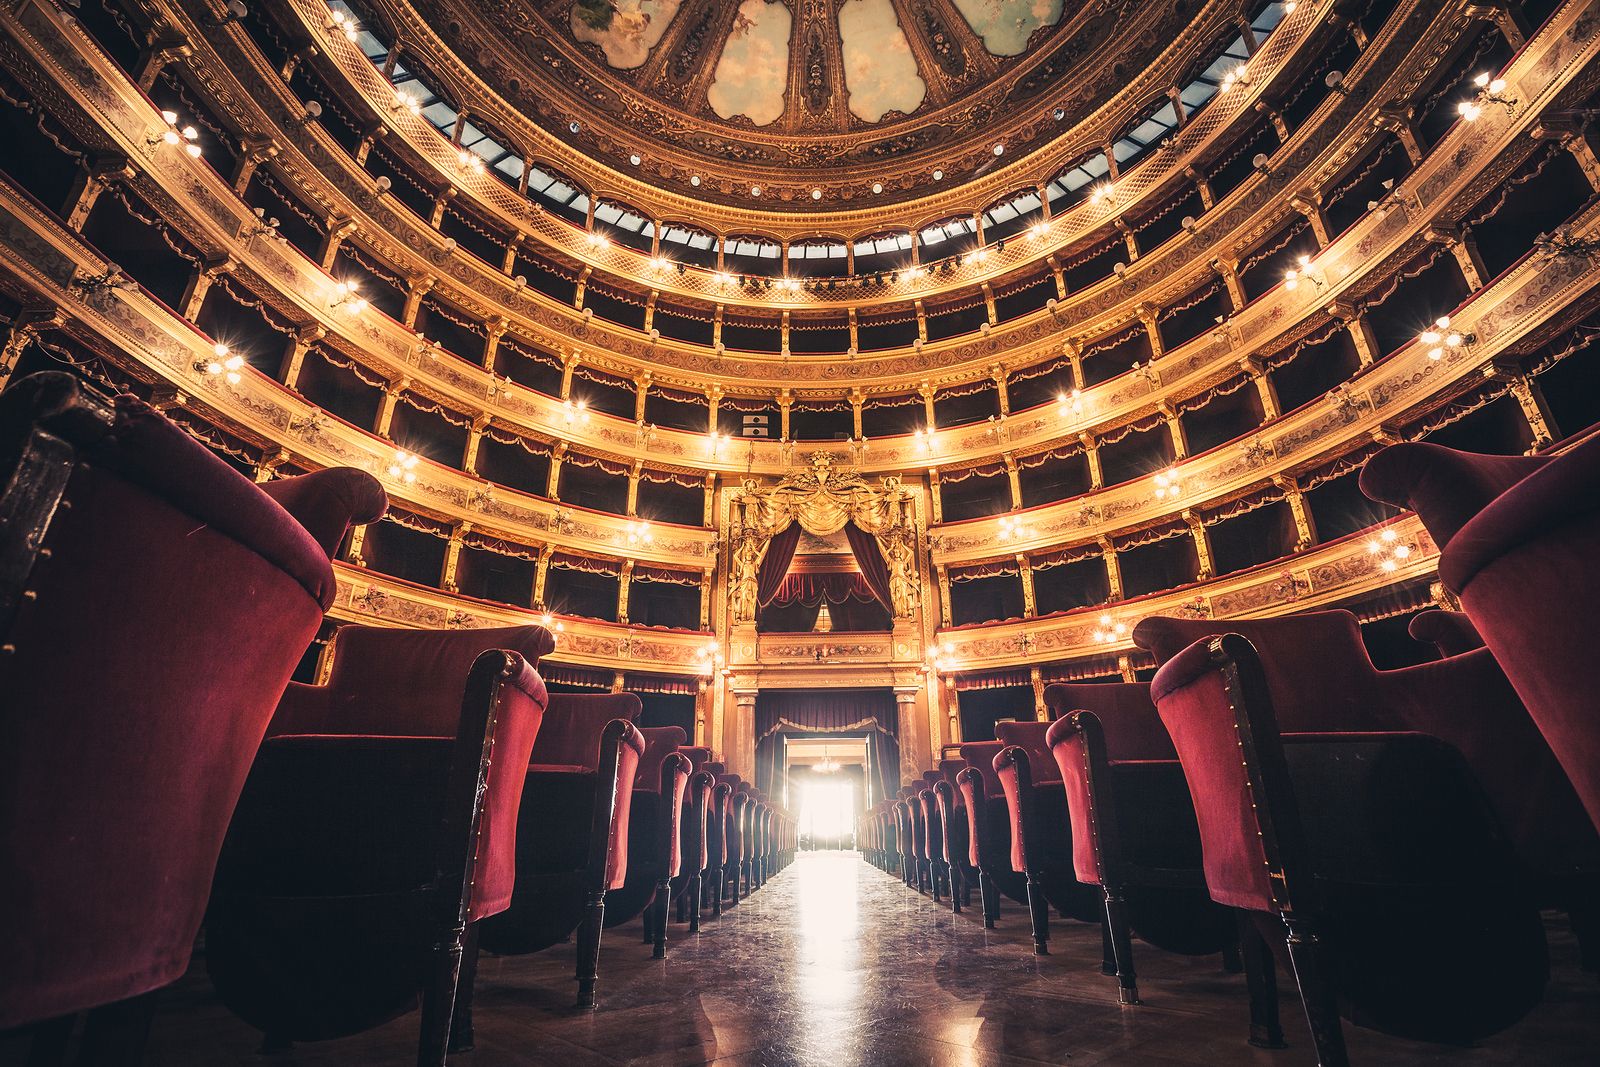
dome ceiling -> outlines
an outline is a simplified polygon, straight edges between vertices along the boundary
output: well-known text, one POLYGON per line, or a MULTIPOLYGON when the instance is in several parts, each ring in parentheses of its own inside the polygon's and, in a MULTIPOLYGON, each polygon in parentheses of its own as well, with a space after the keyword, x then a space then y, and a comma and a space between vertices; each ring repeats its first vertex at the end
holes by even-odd
POLYGON ((748 204, 757 194, 775 207, 837 209, 841 199, 904 197, 944 178, 972 177, 1053 137, 1070 121, 1125 85, 1191 15, 1188 0, 1120 0, 1076 5, 1060 0, 509 0, 413 0, 417 9, 453 51, 530 118, 595 159, 695 198, 748 204))

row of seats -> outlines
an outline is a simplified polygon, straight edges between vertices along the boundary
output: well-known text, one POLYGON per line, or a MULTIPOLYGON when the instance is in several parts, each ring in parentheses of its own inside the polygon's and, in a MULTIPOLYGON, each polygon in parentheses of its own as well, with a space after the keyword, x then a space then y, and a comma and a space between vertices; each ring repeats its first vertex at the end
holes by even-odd
POLYGON ((135 397, 104 398, 68 374, 41 373, 0 394, 0 632, 0 691, 9 694, 0 729, 0 881, 0 1032, 33 1027, 36 1046, 65 1040, 76 1013, 90 1011, 84 1056, 142 1045, 158 990, 183 975, 204 922, 205 965, 222 1003, 266 1035, 265 1048, 359 1033, 421 1006, 420 1065, 472 1046, 471 993, 478 953, 532 953, 577 935, 578 1005, 594 1006, 602 929, 642 916, 655 957, 665 956, 670 909, 697 931, 704 906, 719 915, 791 859, 795 831, 786 813, 673 727, 640 729, 637 696, 549 694, 537 668, 555 642, 545 628, 427 629, 346 626, 338 632, 326 681, 307 685, 289 679, 338 593, 331 562, 351 525, 379 520, 388 500, 374 477, 346 467, 255 485, 135 397))
POLYGON ((1583 622, 1600 602, 1600 434, 1591 433, 1554 455, 1489 458, 1425 444, 1393 445, 1370 460, 1360 482, 1369 496, 1415 510, 1440 550, 1440 577, 1466 611, 1427 611, 1412 618, 1411 636, 1434 645, 1440 658, 1397 670, 1377 670, 1365 650, 1356 616, 1337 609, 1255 621, 1146 617, 1132 637, 1160 666, 1151 683, 1059 684, 1044 691, 1049 722, 998 722, 996 742, 976 742, 868 812, 857 831, 867 859, 959 911, 978 885, 986 927, 995 925, 1006 897, 1027 908, 1036 953, 1048 953, 1049 912, 1102 927, 1105 974, 1115 976, 1123 1004, 1140 1003, 1133 941, 1183 956, 1222 953, 1226 967, 1245 971, 1251 1045, 1282 1046, 1275 988, 1280 967, 1294 975, 1321 1065, 1348 1063, 1340 1017, 1390 1035, 1454 1044, 1473 1042, 1515 1024, 1542 998, 1549 971, 1543 908, 1567 912, 1586 971, 1600 971, 1600 688, 1593 680, 1583 622))

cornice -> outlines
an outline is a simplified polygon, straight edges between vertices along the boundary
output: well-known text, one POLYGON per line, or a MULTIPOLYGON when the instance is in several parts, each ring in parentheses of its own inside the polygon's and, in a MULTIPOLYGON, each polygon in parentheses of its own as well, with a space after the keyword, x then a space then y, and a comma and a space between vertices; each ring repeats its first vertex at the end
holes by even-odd
MULTIPOLYGON (((411 583, 340 561, 335 563, 336 593, 328 614, 336 620, 393 627, 440 629, 461 629, 542 624, 543 615, 527 609, 452 594, 411 583)), ((622 671, 641 670, 706 677, 696 654, 703 650, 709 633, 623 625, 561 614, 552 660, 622 671)))
POLYGON ((1134 650, 1130 636, 1108 642, 1096 638, 1104 614, 1125 625, 1129 636, 1137 620, 1153 616, 1213 618, 1274 617, 1348 602, 1385 587, 1425 579, 1436 572, 1438 550, 1415 516, 1406 516, 1383 527, 1395 531, 1399 542, 1414 546, 1409 556, 1392 571, 1382 567, 1384 557, 1369 551, 1370 530, 1218 579, 1123 602, 1040 617, 941 630, 937 640, 960 673, 1045 662, 1110 657, 1134 650))

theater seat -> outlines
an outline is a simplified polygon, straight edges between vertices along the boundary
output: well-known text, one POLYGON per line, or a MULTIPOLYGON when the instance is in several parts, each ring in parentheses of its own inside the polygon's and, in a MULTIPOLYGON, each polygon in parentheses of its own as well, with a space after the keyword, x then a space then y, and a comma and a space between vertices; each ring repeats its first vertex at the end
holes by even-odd
MULTIPOLYGON (((225 832, 273 709, 334 597, 335 579, 325 551, 291 512, 135 397, 108 399, 68 374, 48 372, 20 379, 0 397, 0 645, 0 703, 0 953, 0 1031, 143 996, 179 978, 188 965, 225 832)), ((370 475, 332 471, 283 481, 299 494, 296 513, 318 512, 328 532, 381 515, 385 499, 370 475), (361 486, 347 501, 334 490, 361 486)), ((121 1053, 137 1057, 154 1003, 135 1005, 136 1027, 114 1035, 121 1053)), ((101 1016, 91 1016, 88 1041, 101 1031, 101 1016)))
MULTIPOLYGON (((1336 1067, 1348 1063, 1339 1018, 1403 1037, 1462 1045, 1499 1031, 1523 1017, 1540 999, 1548 974, 1543 926, 1534 899, 1517 875, 1512 851, 1481 788, 1458 751, 1434 736, 1383 727, 1380 708, 1351 707, 1327 672, 1286 672, 1287 655, 1274 665, 1245 638, 1231 634, 1201 639, 1168 660, 1152 683, 1152 694, 1182 763, 1198 819, 1208 891, 1217 902, 1251 912, 1295 975, 1321 1064, 1336 1067)), ((1319 649, 1302 648, 1301 663, 1316 662, 1319 649)))
MULTIPOLYGON (((432 631, 346 626, 336 636, 331 672, 325 685, 290 684, 274 716, 234 816, 220 860, 207 918, 207 968, 222 1002, 277 1046, 291 1040, 325 1040, 364 1031, 423 1004, 419 1063, 443 1063, 464 948, 476 923, 507 908, 515 879, 515 843, 525 764, 545 711, 548 695, 533 665, 554 646, 544 627, 432 631)), ((458 1046, 471 1021, 465 1012, 456 1021, 458 1046)))
POLYGON ((1370 497, 1414 510, 1440 549, 1439 574, 1505 670, 1576 789, 1594 826, 1600 827, 1600 732, 1591 636, 1586 624, 1600 601, 1600 434, 1593 434, 1563 453, 1523 457, 1477 455, 1426 443, 1395 444, 1374 456, 1362 470, 1361 489, 1370 497))
POLYGON ((979 885, 986 927, 994 927, 1000 918, 1000 894, 1026 906, 1028 902, 1026 877, 1012 868, 1010 815, 1002 785, 993 768, 993 760, 1004 746, 999 741, 963 743, 958 751, 968 767, 956 775, 968 819, 969 862, 980 871, 979 885))
MULTIPOLYGON (((1064 916, 1086 922, 1102 922, 1103 914, 1101 895, 1075 878, 1073 859, 1073 831, 1059 770, 1046 742, 1049 723, 1031 722, 997 722, 996 731, 1003 748, 994 758, 993 768, 1000 781, 1009 815, 1012 869, 1025 875, 1036 954, 1048 954, 1048 904, 1057 908, 1064 916)), ((1105 954, 1108 965, 1113 958, 1107 941, 1105 954)))
MULTIPOLYGON (((627 877, 623 886, 607 893, 605 926, 608 930, 649 912, 644 923, 644 943, 657 943, 656 910, 651 907, 656 901, 663 870, 671 869, 668 879, 675 876, 681 848, 678 838, 690 764, 687 758, 673 759, 687 735, 680 726, 641 728, 645 746, 633 781, 629 825, 627 877), (673 838, 669 841, 665 836, 670 828, 673 838)), ((662 930, 660 944, 664 950, 666 931, 662 930)))
MULTIPOLYGON (((1272 619, 1222 621, 1150 617, 1135 626, 1133 640, 1163 664, 1195 641, 1229 631, 1240 633, 1260 651, 1281 706, 1290 699, 1315 701, 1318 729, 1414 731, 1437 737, 1458 751, 1476 777, 1513 846, 1518 875, 1533 887, 1541 905, 1567 909, 1590 968, 1595 964, 1600 933, 1595 930, 1595 901, 1600 899, 1600 839, 1562 767, 1489 649, 1479 648, 1439 660, 1393 670, 1377 670, 1366 651, 1355 615, 1336 609, 1272 619)), ((1451 642, 1471 643, 1457 624, 1451 642)))
POLYGON ((1054 684, 1045 689, 1044 700, 1052 718, 1046 740, 1063 780, 1072 833, 1074 872, 1079 883, 1101 886, 1122 1004, 1140 1004, 1130 933, 1164 951, 1193 956, 1223 953, 1226 959, 1242 948, 1251 1008, 1250 1044, 1270 1048, 1283 1046, 1272 958, 1253 923, 1236 921, 1237 912, 1212 902, 1204 880, 1201 846, 1192 800, 1172 743, 1161 722, 1146 683, 1054 684))
POLYGON ((633 721, 642 709, 637 695, 617 694, 553 694, 528 763, 516 841, 516 884, 508 909, 481 925, 481 948, 499 954, 524 954, 552 946, 578 930, 578 1006, 593 1008, 607 892, 622 887, 626 881, 633 786, 645 741, 633 721))

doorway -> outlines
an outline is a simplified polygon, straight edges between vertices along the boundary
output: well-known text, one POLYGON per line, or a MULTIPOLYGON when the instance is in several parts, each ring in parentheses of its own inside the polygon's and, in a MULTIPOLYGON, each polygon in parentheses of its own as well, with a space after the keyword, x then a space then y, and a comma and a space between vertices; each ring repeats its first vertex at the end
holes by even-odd
POLYGON ((856 818, 856 783, 852 777, 823 775, 809 775, 799 779, 799 830, 802 846, 817 850, 849 850, 854 848, 853 831, 856 818))

